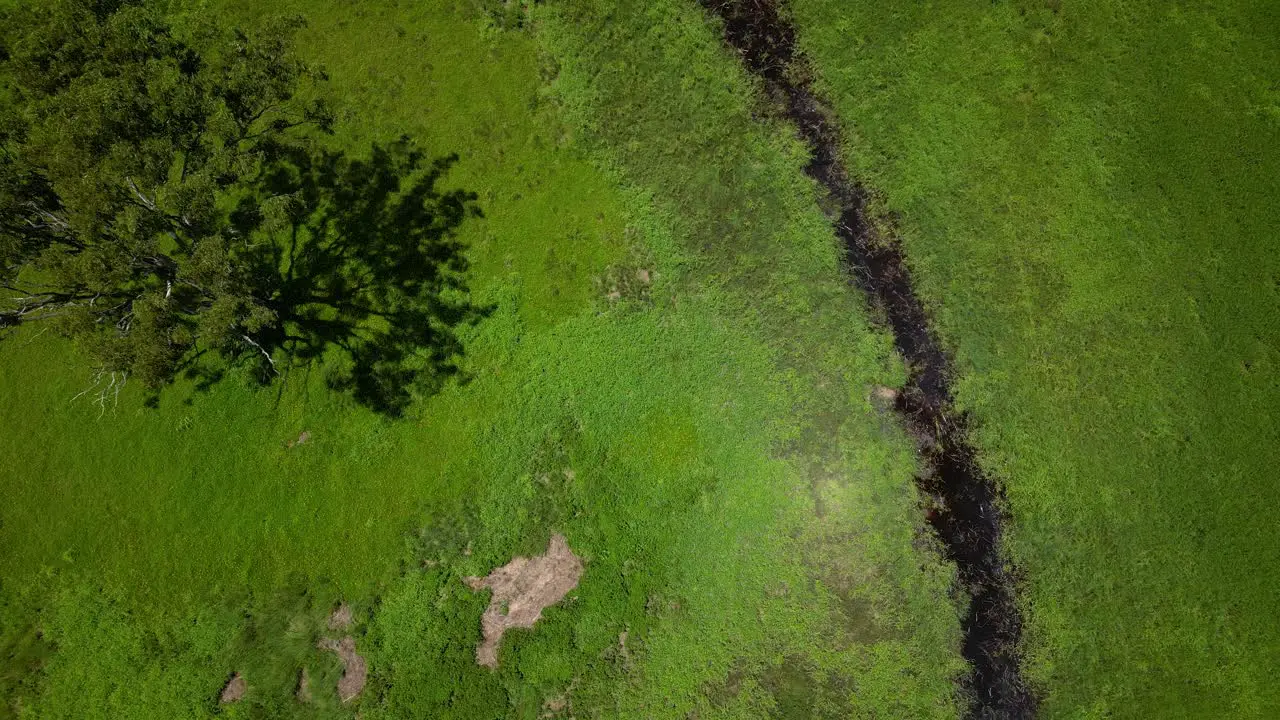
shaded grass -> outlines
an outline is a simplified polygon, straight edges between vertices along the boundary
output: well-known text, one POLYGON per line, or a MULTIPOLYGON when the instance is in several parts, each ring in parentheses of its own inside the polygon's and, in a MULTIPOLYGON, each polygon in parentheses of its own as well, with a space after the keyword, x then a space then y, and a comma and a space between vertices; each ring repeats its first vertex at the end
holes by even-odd
MULTIPOLYGON (((4 431, 4 507, 0 511, 5 637, 31 637, 22 629, 57 587, 90 584, 130 613, 156 607, 142 628, 173 626, 211 606, 222 619, 217 663, 187 666, 210 698, 234 663, 255 648, 289 668, 297 649, 272 648, 272 638, 246 639, 243 613, 273 615, 283 588, 308 588, 319 614, 339 595, 369 603, 377 588, 399 575, 407 534, 431 514, 456 507, 479 476, 467 463, 474 437, 454 430, 463 416, 484 417, 502 406, 502 397, 472 397, 456 386, 403 423, 388 423, 327 393, 320 371, 292 373, 278 390, 258 391, 234 378, 205 393, 178 386, 157 411, 146 411, 132 389, 100 419, 98 407, 69 400, 89 382, 73 352, 47 334, 5 342, 0 393, 4 431), (313 437, 307 445, 285 449, 305 429, 313 437)), ((313 20, 312 31, 343 42, 317 43, 315 33, 303 40, 329 68, 343 115, 339 140, 356 148, 406 132, 416 135, 433 155, 456 151, 465 156, 447 182, 478 191, 489 217, 462 229, 476 267, 474 289, 482 301, 498 300, 511 312, 489 329, 498 340, 474 339, 476 363, 501 364, 522 333, 591 307, 591 277, 621 249, 620 204, 598 172, 537 139, 556 126, 527 105, 539 83, 532 43, 518 39, 497 50, 482 39, 467 15, 422 12, 392 16, 383 10, 342 36, 336 18, 326 25, 313 20), (377 74, 356 66, 366 47, 379 47, 419 65, 384 60, 377 74), (419 52, 425 39, 446 51, 435 84, 428 81, 432 56, 419 52), (409 77, 422 82, 412 93, 390 99, 386 88, 409 77), (486 86, 474 86, 465 76, 478 71, 491 74, 486 86), (547 264, 551 252, 570 258, 573 263, 547 264)), ((48 674, 52 701, 42 711, 56 717, 57 703, 75 697, 57 690, 60 667, 73 674, 97 663, 99 677, 129 672, 128 660, 79 644, 74 634, 66 636, 48 674)), ((129 714, 89 691, 79 697, 103 714, 129 714)), ((121 615, 103 610, 98 622, 107 630, 121 615)), ((58 616, 47 608, 40 623, 54 625, 58 616)), ((140 700, 124 686, 116 693, 140 700)))
POLYGON ((800 38, 846 127, 848 158, 897 221, 919 284, 957 358, 959 402, 974 411, 986 465, 1006 482, 1015 522, 1011 550, 1026 572, 1032 670, 1043 688, 1049 717, 1270 717, 1280 711, 1280 698, 1267 670, 1280 662, 1280 628, 1274 616, 1277 527, 1265 510, 1276 503, 1277 421, 1280 300, 1275 236, 1280 159, 1275 87, 1268 75, 1280 59, 1273 41, 1280 24, 1272 3, 1181 4, 1093 2, 944 3, 914 7, 798 0, 792 4, 800 38))
MULTIPOLYGON (((301 47, 329 70, 342 121, 337 141, 359 147, 410 132, 430 151, 462 156, 446 181, 479 193, 485 219, 462 227, 473 263, 472 293, 498 310, 466 336, 468 381, 421 402, 404 422, 389 423, 324 391, 320 372, 291 374, 278 394, 231 380, 201 394, 182 386, 150 411, 129 391, 99 420, 97 408, 65 403, 84 381, 68 348, 46 336, 0 345, 0 435, 20 440, 6 456, 2 510, 5 645, 33 657, 52 649, 37 673, 6 671, 16 709, 33 717, 315 716, 446 717, 540 716, 559 697, 577 713, 617 716, 953 716, 951 678, 958 670, 956 612, 945 592, 950 575, 919 542, 911 446, 865 399, 870 386, 902 378, 885 337, 872 333, 839 272, 834 239, 801 172, 804 150, 774 127, 755 122, 749 83, 694 6, 681 3, 564 3, 536 9, 522 30, 500 3, 325 3, 297 1, 271 11, 305 10, 311 21, 301 47), (507 633, 496 673, 474 665, 484 595, 459 580, 543 549, 552 530, 563 532, 587 564, 580 586, 530 630, 507 633), (315 649, 325 615, 340 597, 356 606, 358 647, 370 660, 370 684, 354 709, 336 703, 337 660, 315 649), (216 692, 236 669, 249 680, 245 701, 220 709, 216 692), (292 692, 299 668, 308 667, 318 706, 297 705, 292 692), (796 701, 812 687, 823 688, 815 706, 796 701), (303 429, 312 440, 288 449, 303 429)), ((265 10, 247 2, 197 7, 247 21, 265 10)))

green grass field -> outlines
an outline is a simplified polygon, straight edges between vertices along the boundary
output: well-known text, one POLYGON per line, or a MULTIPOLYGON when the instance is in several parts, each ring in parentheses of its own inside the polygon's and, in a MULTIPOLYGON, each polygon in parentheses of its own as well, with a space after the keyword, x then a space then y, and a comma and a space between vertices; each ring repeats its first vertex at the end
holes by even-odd
POLYGON ((846 130, 848 159, 896 221, 919 285, 960 365, 960 402, 975 414, 984 461, 1007 485, 1014 523, 1012 552, 1025 572, 1032 666, 1048 717, 1276 717, 1280 708, 1274 669, 1280 665, 1280 625, 1276 619, 1280 529, 1269 511, 1280 499, 1275 470, 1280 457, 1275 409, 1280 402, 1280 245, 1280 108, 1275 69, 1280 63, 1280 16, 1274 3, 1023 2, 902 6, 793 0, 800 39, 846 130))
MULTIPOLYGON (((0 436, 6 437, 0 522, 4 714, 22 718, 226 717, 539 717, 565 698, 564 713, 644 717, 952 717, 959 631, 947 571, 920 541, 910 442, 866 399, 871 388, 903 377, 886 337, 871 329, 839 270, 834 240, 801 173, 803 150, 775 128, 753 122, 747 81, 697 8, 683 3, 564 4, 538 9, 531 27, 498 4, 300 2, 270 8, 309 17, 299 50, 328 70, 340 120, 335 142, 354 151, 408 132, 433 153, 461 155, 447 183, 477 192, 485 217, 465 224, 475 298, 498 309, 466 336, 468 380, 420 403, 399 422, 380 418, 325 390, 321 371, 293 371, 273 389, 232 378, 206 391, 178 385, 150 410, 134 386, 103 409, 75 395, 90 382, 82 360, 62 341, 33 327, 0 344, 0 436), (531 630, 508 633, 497 672, 475 666, 484 598, 461 583, 523 554, 541 553, 554 530, 587 562, 580 586, 531 630), (370 661, 370 682, 355 705, 338 704, 338 658, 315 648, 326 614, 340 598, 355 605, 358 650, 370 661), (243 701, 220 707, 217 693, 235 670, 250 686, 243 701), (293 699, 298 671, 306 667, 316 698, 307 706, 293 699)), ((227 2, 180 10, 179 18, 212 13, 251 26, 263 11, 259 4, 227 2)))
MULTIPOLYGON (((269 388, 235 374, 207 389, 181 381, 150 408, 136 383, 102 407, 83 394, 93 375, 75 347, 39 326, 0 341, 0 718, 816 718, 954 718, 962 713, 961 598, 923 523, 914 444, 870 394, 903 383, 907 371, 849 283, 802 145, 722 42, 720 29, 693 0, 281 0, 156 0, 180 31, 209 18, 253 29, 271 14, 305 15, 298 53, 325 68, 337 118, 333 146, 357 154, 407 133, 432 155, 459 154, 444 185, 476 192, 484 216, 463 222, 473 300, 496 310, 464 334, 463 377, 393 421, 327 389, 324 366, 294 369, 269 388), (507 632, 496 671, 475 664, 487 596, 463 584, 521 555, 540 554, 557 531, 586 563, 580 584, 531 629, 507 632), (339 658, 315 646, 340 601, 354 607, 357 650, 369 661, 369 683, 355 702, 338 700, 339 658), (219 693, 234 671, 249 683, 242 701, 219 705, 219 693), (314 699, 294 698, 304 668, 314 699)), ((1047 718, 1268 718, 1280 716, 1277 523, 1280 453, 1280 204, 1280 9, 1264 0, 1209 4, 1060 0, 914 4, 788 0, 815 85, 831 101, 845 134, 847 161, 875 197, 875 213, 901 238, 917 284, 957 365, 957 403, 970 412, 983 464, 1008 489, 1010 554, 1022 570, 1028 668, 1047 718)))

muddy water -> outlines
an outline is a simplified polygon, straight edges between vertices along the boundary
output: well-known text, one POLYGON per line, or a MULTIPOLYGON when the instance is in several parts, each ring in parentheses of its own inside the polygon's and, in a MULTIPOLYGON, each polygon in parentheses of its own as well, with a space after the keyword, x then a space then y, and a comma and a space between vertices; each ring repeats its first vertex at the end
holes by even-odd
POLYGON ((1022 622, 1014 599, 1015 577, 999 551, 1003 516, 1000 490, 977 466, 974 449, 967 443, 965 418, 952 410, 950 361, 930 327, 929 319, 916 293, 899 244, 878 238, 866 220, 866 192, 848 174, 839 156, 839 133, 829 111, 802 78, 797 58, 794 29, 781 17, 773 0, 701 0, 703 7, 723 19, 726 42, 739 52, 746 67, 762 81, 765 90, 812 148, 812 157, 804 171, 826 188, 834 202, 833 223, 846 248, 850 277, 891 330, 898 350, 911 368, 910 380, 896 401, 896 411, 917 442, 924 470, 916 480, 922 492, 939 502, 925 517, 943 543, 947 557, 957 565, 961 591, 971 599, 963 622, 963 655, 970 664, 970 673, 961 683, 970 718, 1027 718, 1035 716, 1035 700, 1021 676, 1018 653, 1022 622))

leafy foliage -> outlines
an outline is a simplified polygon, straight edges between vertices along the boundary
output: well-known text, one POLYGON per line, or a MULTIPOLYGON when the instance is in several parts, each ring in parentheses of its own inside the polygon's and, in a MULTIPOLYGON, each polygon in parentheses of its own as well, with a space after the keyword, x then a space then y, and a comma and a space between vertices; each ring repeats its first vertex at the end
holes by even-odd
POLYGON ((451 371, 460 347, 450 329, 479 315, 465 300, 464 265, 453 229, 476 210, 471 193, 434 189, 450 159, 429 163, 407 138, 373 150, 371 160, 357 160, 319 148, 314 136, 331 132, 333 117, 318 88, 325 75, 296 57, 290 40, 301 19, 275 20, 253 35, 204 25, 183 40, 158 16, 141 5, 64 0, 48 6, 18 9, 6 24, 2 76, 8 109, 0 123, 0 208, 5 211, 0 233, 0 328, 51 318, 66 333, 83 341, 101 370, 134 376, 157 389, 184 371, 215 376, 234 364, 250 365, 263 381, 278 374, 276 357, 305 362, 339 347, 347 359, 334 384, 351 390, 359 401, 393 414, 403 409, 414 386, 429 390, 451 371), (197 364, 208 353, 219 362, 197 364))

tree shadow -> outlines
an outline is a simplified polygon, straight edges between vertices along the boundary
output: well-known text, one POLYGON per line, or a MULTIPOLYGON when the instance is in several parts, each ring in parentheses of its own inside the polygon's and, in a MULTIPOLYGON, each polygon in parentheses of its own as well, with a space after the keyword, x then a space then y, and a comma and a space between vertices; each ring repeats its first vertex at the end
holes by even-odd
MULTIPOLYGON (((482 216, 473 193, 436 187, 458 156, 429 159, 407 137, 386 145, 374 145, 367 159, 291 145, 268 145, 256 181, 237 201, 228 233, 237 244, 237 260, 245 269, 244 286, 253 289, 252 300, 236 313, 244 318, 240 360, 251 360, 257 379, 268 383, 288 365, 321 364, 329 387, 350 393, 357 402, 387 416, 400 416, 416 396, 433 394, 460 371, 458 362, 465 351, 456 331, 487 316, 493 309, 472 304, 465 281, 468 264, 456 231, 467 218, 482 216)), ((205 389, 223 378, 226 368, 193 362, 187 372, 205 389)))

